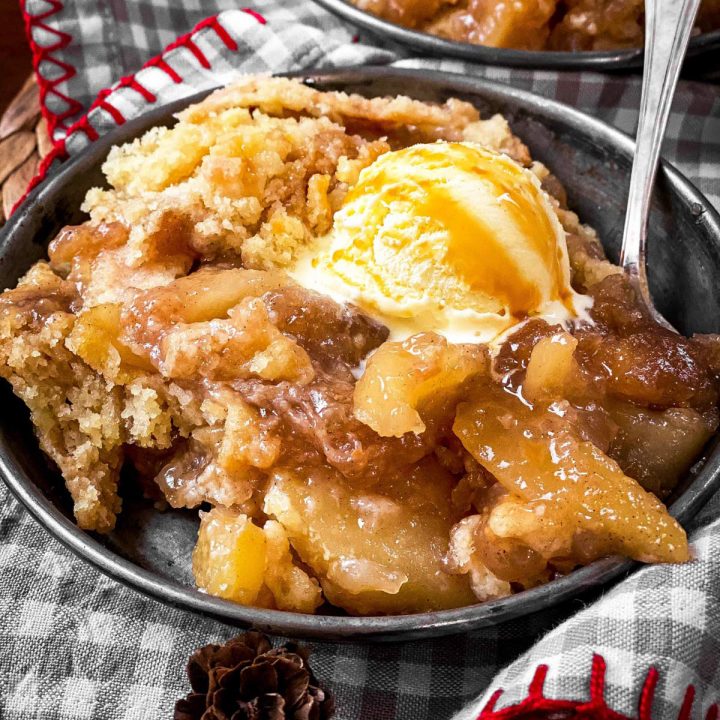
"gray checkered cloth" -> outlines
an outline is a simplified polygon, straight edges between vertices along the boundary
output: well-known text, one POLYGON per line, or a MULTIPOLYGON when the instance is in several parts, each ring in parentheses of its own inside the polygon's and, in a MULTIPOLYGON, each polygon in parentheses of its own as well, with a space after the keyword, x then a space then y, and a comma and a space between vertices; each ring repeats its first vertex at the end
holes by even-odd
MULTIPOLYGON (((693 717, 705 717, 720 695, 720 524, 715 521, 720 498, 714 499, 690 528, 696 560, 691 565, 643 567, 586 608, 576 601, 545 615, 455 638, 400 644, 313 644, 313 665, 322 683, 336 694, 338 720, 441 720, 452 717, 475 718, 493 694, 502 689, 496 710, 524 700, 538 667, 547 666, 544 696, 587 702, 594 655, 602 656, 606 667, 604 697, 611 710, 647 720, 648 698, 639 713, 641 687, 656 684, 651 715, 658 720, 678 718, 689 685, 694 688, 693 717)), ((236 72, 276 71, 366 63, 445 69, 500 80, 570 103, 631 133, 637 118, 639 82, 636 77, 521 71, 407 57, 398 49, 379 48, 373 38, 354 38, 355 30, 306 1, 256 0, 253 13, 230 9, 189 36, 190 42, 176 46, 135 76, 154 101, 125 80, 81 119, 100 89, 133 71, 211 12, 235 7, 233 0, 67 0, 25 0, 35 52, 44 47, 40 64, 47 114, 62 150, 72 155, 118 122, 117 113, 133 118, 155 102, 165 102, 214 84, 236 72)), ((67 552, 32 521, 0 485, 0 720, 64 720, 87 718, 106 720, 158 720, 171 717, 174 700, 188 691, 183 663, 195 647, 235 635, 234 628, 159 604, 114 583, 67 552)), ((682 82, 671 117, 665 153, 716 205, 720 204, 720 98, 717 87, 682 82)))

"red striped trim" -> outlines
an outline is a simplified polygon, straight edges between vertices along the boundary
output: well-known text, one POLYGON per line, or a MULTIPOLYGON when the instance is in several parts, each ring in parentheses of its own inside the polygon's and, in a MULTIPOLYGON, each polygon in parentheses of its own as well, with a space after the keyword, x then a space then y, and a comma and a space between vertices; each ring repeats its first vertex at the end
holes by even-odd
MULTIPOLYGON (((46 0, 52 8, 39 16, 30 16, 25 9, 25 0, 20 0, 29 40, 33 52, 35 72, 40 86, 42 111, 47 123, 51 139, 60 119, 47 110, 43 99, 47 92, 53 92, 78 108, 63 114, 64 118, 76 113, 82 108, 79 103, 64 96, 51 86, 68 79, 76 74, 75 68, 49 56, 48 52, 67 47, 72 40, 71 36, 57 31, 44 25, 42 21, 63 9, 62 0, 46 0), (67 69, 66 74, 49 84, 39 73, 37 68, 42 61, 53 62, 67 69), (30 27, 40 27, 63 38, 46 49, 35 44, 30 31, 30 27)), ((40 164, 36 175, 29 184, 24 194, 13 207, 11 212, 15 211, 33 189, 44 180, 56 160, 63 161, 68 157, 66 139, 76 132, 83 132, 91 142, 97 140, 100 134, 90 125, 89 116, 94 109, 100 108, 108 112, 117 125, 122 125, 126 120, 122 112, 107 99, 117 88, 128 87, 136 91, 149 103, 156 102, 157 96, 142 85, 134 73, 121 79, 111 88, 102 90, 83 116, 66 129, 66 137, 54 143, 53 149, 40 164)), ((229 50, 236 51, 238 46, 216 15, 203 20, 190 31, 166 47, 163 52, 147 61, 141 68, 155 67, 165 72, 174 83, 181 83, 184 79, 165 58, 168 52, 184 46, 193 53, 202 67, 210 69, 211 65, 206 57, 194 42, 193 36, 204 29, 212 29, 229 50)), ((263 16, 252 9, 245 8, 242 10, 263 25, 267 22, 263 16)))

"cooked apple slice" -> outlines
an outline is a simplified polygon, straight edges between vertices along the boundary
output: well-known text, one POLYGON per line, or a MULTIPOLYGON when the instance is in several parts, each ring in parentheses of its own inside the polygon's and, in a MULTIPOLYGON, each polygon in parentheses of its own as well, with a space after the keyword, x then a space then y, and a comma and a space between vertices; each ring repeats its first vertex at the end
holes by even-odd
MULTIPOLYGON (((293 548, 319 579, 328 600, 354 614, 417 612, 464 606, 475 601, 467 576, 451 575, 446 572, 444 561, 453 520, 448 516, 449 492, 442 507, 415 494, 416 506, 407 498, 393 497, 387 484, 384 493, 355 491, 330 470, 317 468, 301 473, 277 472, 265 499, 264 511, 283 525, 293 548)), ((416 486, 442 482, 443 469, 426 462, 410 471, 416 486)))
POLYGON ((429 32, 456 40, 461 39, 467 42, 495 47, 502 47, 535 50, 542 49, 549 34, 549 22, 556 8, 557 0, 513 0, 513 2, 487 2, 487 0, 469 0, 457 9, 451 9, 426 27, 429 32))
POLYGON ((369 358, 365 371, 356 386, 354 394, 354 413, 356 418, 370 427, 380 435, 399 437, 409 432, 420 434, 427 428, 421 416, 422 406, 427 402, 439 403, 460 390, 466 381, 488 371, 488 357, 486 349, 480 345, 450 345, 445 338, 434 333, 421 333, 401 342, 386 342, 369 358))
POLYGON ((247 605, 255 604, 263 586, 266 552, 266 539, 263 531, 246 516, 225 508, 217 507, 201 516, 201 522, 197 544, 193 552, 193 571, 197 586, 212 595, 247 605))
POLYGON ((690 557, 684 531, 657 498, 623 473, 619 466, 591 443, 578 440, 561 416, 552 413, 553 406, 530 409, 515 397, 488 383, 476 391, 471 399, 458 407, 454 430, 466 449, 511 493, 511 498, 494 509, 487 526, 498 536, 518 538, 547 558, 572 555, 586 562, 595 557, 616 553, 647 562, 684 562, 690 557))
POLYGON ((244 514, 232 509, 216 507, 207 513, 201 513, 201 522, 197 544, 193 553, 193 570, 197 586, 210 594, 242 604, 276 608, 297 612, 313 613, 323 600, 318 582, 294 563, 285 531, 277 522, 268 521, 262 529, 244 514))

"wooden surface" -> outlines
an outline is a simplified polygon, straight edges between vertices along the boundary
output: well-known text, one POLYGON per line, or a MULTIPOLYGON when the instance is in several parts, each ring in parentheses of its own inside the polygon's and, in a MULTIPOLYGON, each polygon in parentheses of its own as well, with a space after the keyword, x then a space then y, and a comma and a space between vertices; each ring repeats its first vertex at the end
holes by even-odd
POLYGON ((0 42, 0 116, 4 112, 9 102, 21 87, 32 69, 31 54, 28 46, 21 14, 19 8, 19 0, 0 0, 0 28, 2 28, 2 38, 0 42))
POLYGON ((27 40, 18 0, 0 0, 0 27, 2 31, 0 42, 0 227, 17 200, 22 196, 29 181, 35 173, 41 154, 47 150, 48 140, 43 124, 39 125, 39 100, 36 86, 30 78, 32 71, 32 56, 27 40))

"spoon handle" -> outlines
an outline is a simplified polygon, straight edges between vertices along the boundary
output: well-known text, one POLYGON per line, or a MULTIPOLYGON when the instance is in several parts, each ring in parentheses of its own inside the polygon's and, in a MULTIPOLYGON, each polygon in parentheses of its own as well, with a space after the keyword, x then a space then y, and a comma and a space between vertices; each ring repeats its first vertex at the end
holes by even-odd
POLYGON ((636 149, 632 168, 620 259, 621 264, 630 277, 636 280, 645 299, 650 299, 647 283, 645 257, 648 217, 653 186, 657 170, 660 151, 676 86, 700 0, 645 0, 645 39, 644 64, 640 111, 636 139, 636 149))

